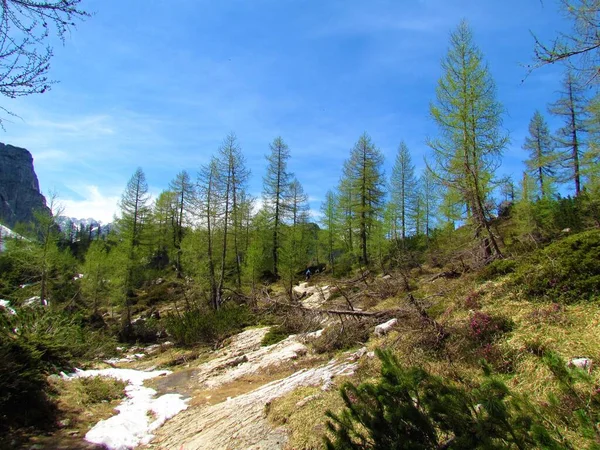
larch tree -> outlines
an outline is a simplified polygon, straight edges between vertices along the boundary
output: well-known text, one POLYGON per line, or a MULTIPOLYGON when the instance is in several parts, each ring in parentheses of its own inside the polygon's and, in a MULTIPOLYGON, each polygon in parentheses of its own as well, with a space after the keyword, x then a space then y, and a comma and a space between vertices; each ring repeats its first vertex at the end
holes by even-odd
MULTIPOLYGON (((417 203, 417 182, 414 172, 414 167, 409 150, 405 143, 401 142, 398 149, 390 180, 390 189, 391 205, 393 213, 392 219, 395 225, 394 230, 400 230, 400 237, 403 241, 406 239, 409 229, 413 229, 417 203)), ((392 238, 398 239, 397 232, 392 238)))
POLYGON ((201 167, 198 177, 198 206, 200 222, 206 228, 206 250, 206 255, 209 286, 209 300, 214 310, 216 310, 220 308, 219 298, 217 294, 217 285, 214 242, 215 230, 219 214, 220 198, 218 177, 219 173, 218 162, 213 157, 209 163, 201 167))
POLYGON ((417 200, 417 210, 415 222, 417 234, 421 234, 429 238, 431 231, 433 228, 437 214, 437 210, 439 198, 438 186, 430 171, 425 170, 418 179, 417 200))
POLYGON ((534 68, 563 61, 571 69, 579 73, 587 83, 598 83, 600 60, 600 36, 598 32, 600 28, 600 0, 560 0, 561 10, 564 16, 571 21, 572 29, 568 32, 562 32, 559 36, 549 43, 544 43, 535 36, 535 63, 534 68))
POLYGON ((364 133, 359 139, 351 151, 350 157, 344 165, 344 177, 350 192, 352 218, 358 229, 362 264, 369 267, 369 239, 375 221, 380 217, 384 199, 384 192, 383 155, 373 143, 369 135, 364 133))
POLYGON ((560 93, 561 97, 554 103, 550 105, 550 112, 564 120, 564 126, 557 131, 556 136, 556 144, 558 148, 564 149, 562 154, 559 158, 563 168, 568 171, 564 179, 570 179, 574 182, 575 196, 579 195, 582 189, 581 176, 581 159, 585 144, 583 137, 586 130, 586 121, 588 114, 586 108, 586 103, 581 82, 576 78, 572 72, 568 72, 563 81, 563 89, 560 93))
POLYGON ((273 274, 276 279, 279 275, 279 253, 282 221, 289 215, 290 203, 289 187, 293 175, 287 171, 287 162, 290 156, 289 148, 281 137, 277 137, 270 145, 270 154, 266 156, 268 164, 266 174, 263 179, 263 202, 269 214, 272 233, 272 244, 273 274))
POLYGON ((124 238, 124 243, 126 247, 127 259, 125 280, 124 284, 125 292, 126 319, 125 328, 126 332, 131 326, 131 307, 137 280, 136 281, 137 267, 137 259, 140 247, 142 245, 146 223, 150 212, 148 187, 145 176, 142 168, 138 168, 129 180, 119 203, 121 213, 121 217, 118 221, 119 227, 124 238))
POLYGON ((181 248, 181 243, 183 239, 186 226, 189 225, 195 197, 195 188, 188 173, 185 170, 178 173, 169 185, 169 189, 172 194, 173 206, 172 229, 173 227, 173 245, 175 249, 175 265, 177 276, 180 279, 182 275, 181 258, 182 251, 181 248))
POLYGON ((437 139, 429 139, 428 144, 434 152, 434 163, 428 167, 448 192, 454 191, 466 207, 467 217, 474 227, 475 238, 480 241, 486 260, 502 256, 498 241, 490 225, 490 212, 486 206, 492 190, 495 172, 499 165, 501 156, 508 139, 501 129, 503 108, 496 99, 496 89, 487 67, 483 61, 483 55, 474 43, 471 30, 464 20, 450 36, 451 47, 442 63, 443 74, 438 83, 436 91, 437 102, 431 104, 431 114, 438 127, 440 135, 437 139))
POLYGON ((218 304, 222 302, 223 291, 225 280, 225 271, 227 263, 228 245, 228 236, 232 234, 234 256, 235 262, 236 284, 241 287, 241 275, 240 252, 241 219, 240 198, 245 189, 249 173, 245 166, 245 161, 235 134, 230 133, 224 140, 218 151, 218 175, 221 203, 223 235, 221 253, 220 271, 218 281, 217 292, 218 304))
POLYGON ((40 242, 40 257, 39 261, 40 279, 40 301, 43 306, 47 303, 48 291, 48 284, 50 276, 51 262, 53 255, 57 253, 57 244, 59 236, 58 232, 59 228, 56 221, 56 217, 60 216, 65 209, 58 204, 58 196, 55 192, 51 192, 48 208, 44 208, 34 212, 34 216, 36 224, 36 229, 40 242))
MULTIPOLYGON (((344 246, 345 251, 350 255, 354 255, 354 227, 353 212, 352 208, 354 195, 351 188, 350 180, 343 175, 338 186, 338 193, 336 197, 336 219, 340 226, 340 232, 344 246)), ((345 173, 350 170, 345 166, 348 166, 349 162, 345 160, 343 171, 345 173)))
POLYGON ((308 197, 299 181, 294 177, 289 186, 289 224, 286 228, 285 233, 282 233, 282 239, 281 254, 282 252, 281 264, 284 273, 283 278, 289 296, 292 297, 292 289, 295 278, 295 273, 300 269, 304 268, 307 263, 307 255, 309 254, 308 229, 307 231, 309 205, 308 204, 308 197))
POLYGON ((554 143, 546 122, 539 111, 535 111, 529 125, 529 136, 526 137, 523 148, 529 152, 529 157, 525 162, 529 171, 536 179, 539 185, 539 189, 540 197, 547 197, 551 192, 551 186, 555 171, 556 157, 554 143))
POLYGON ((176 193, 170 190, 165 190, 160 193, 154 203, 153 210, 153 240, 154 252, 155 256, 162 258, 169 254, 173 247, 176 240, 175 236, 176 220, 176 193))
POLYGON ((323 202, 321 206, 321 213, 322 213, 320 222, 324 229, 325 237, 325 244, 327 257, 327 261, 332 272, 335 274, 335 244, 337 240, 339 229, 338 221, 336 219, 336 207, 337 201, 335 193, 330 190, 326 194, 323 202))

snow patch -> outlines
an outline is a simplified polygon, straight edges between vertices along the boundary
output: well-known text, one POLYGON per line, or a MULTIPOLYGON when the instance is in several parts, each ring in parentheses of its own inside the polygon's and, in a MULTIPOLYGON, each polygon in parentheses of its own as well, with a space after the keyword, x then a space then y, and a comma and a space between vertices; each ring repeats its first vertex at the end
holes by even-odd
POLYGON ((5 309, 12 315, 16 315, 16 311, 11 307, 10 308, 10 303, 8 300, 0 299, 0 307, 4 308, 5 309))
POLYGON ((154 399, 156 390, 143 386, 143 381, 172 373, 166 370, 152 371, 147 372, 130 369, 122 369, 112 368, 99 370, 77 370, 74 374, 68 375, 62 374, 65 379, 85 378, 99 376, 110 377, 129 383, 125 390, 127 397, 116 409, 119 414, 108 419, 100 421, 86 434, 85 439, 90 442, 104 446, 112 450, 123 450, 133 448, 141 444, 146 444, 154 437, 152 433, 168 419, 187 408, 190 399, 184 399, 178 394, 166 394, 154 399), (152 412, 153 420, 149 417, 148 412, 152 412))

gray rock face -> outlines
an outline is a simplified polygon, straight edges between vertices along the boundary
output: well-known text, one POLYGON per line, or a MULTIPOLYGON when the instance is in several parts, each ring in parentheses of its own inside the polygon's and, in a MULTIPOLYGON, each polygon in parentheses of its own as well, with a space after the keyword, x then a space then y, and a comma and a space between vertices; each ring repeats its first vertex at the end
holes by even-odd
POLYGON ((0 143, 0 222, 11 228, 17 223, 31 223, 34 219, 34 211, 44 209, 48 211, 45 197, 40 193, 38 180, 34 170, 32 154, 26 149, 0 143))

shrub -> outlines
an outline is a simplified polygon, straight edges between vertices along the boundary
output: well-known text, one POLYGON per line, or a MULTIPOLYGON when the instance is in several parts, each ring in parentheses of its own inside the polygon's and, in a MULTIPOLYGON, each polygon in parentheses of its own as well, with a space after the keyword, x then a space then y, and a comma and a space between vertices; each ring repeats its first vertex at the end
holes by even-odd
POLYGON ((473 291, 469 293, 465 299, 464 303, 464 307, 469 310, 479 310, 481 307, 478 300, 481 296, 480 292, 476 291, 473 291))
POLYGON ((171 314, 166 317, 165 322, 165 327, 168 333, 178 345, 191 345, 200 343, 211 344, 217 344, 233 334, 240 331, 246 326, 252 324, 253 320, 253 316, 250 310, 246 306, 230 305, 226 305, 217 311, 207 308, 197 307, 189 310, 182 314, 171 314))
POLYGON ((542 359, 554 376, 559 385, 559 396, 553 393, 549 394, 548 401, 544 406, 542 413, 551 421, 555 420, 565 423, 570 429, 575 430, 580 438, 588 444, 585 448, 598 449, 600 440, 600 429, 598 425, 600 421, 600 390, 593 377, 579 368, 569 367, 559 355, 548 350, 543 353, 542 359))
POLYGON ((270 318, 271 324, 275 324, 265 336, 262 342, 262 346, 271 345, 281 341, 290 335, 315 331, 321 328, 321 318, 316 314, 312 314, 306 311, 302 311, 296 308, 287 308, 285 307, 276 311, 270 318))
POLYGON ((537 323, 543 323, 559 325, 560 324, 565 324, 569 321, 565 313, 565 309, 563 305, 557 303, 553 303, 548 306, 536 309, 529 314, 529 318, 532 322, 537 323))
POLYGON ((600 231, 594 230, 571 236, 551 244, 545 248, 536 252, 517 270, 514 283, 523 287, 525 295, 531 298, 544 299, 562 303, 572 303, 578 301, 589 301, 597 299, 600 292, 600 231))
POLYGON ((164 329, 161 324, 157 319, 150 317, 149 319, 141 318, 132 322, 129 337, 130 340, 142 343, 153 343, 157 342, 159 338, 165 334, 164 329))
POLYGON ((512 273, 516 270, 517 266, 517 261, 510 259, 497 259, 492 262, 484 267, 479 273, 477 277, 479 281, 484 281, 494 279, 499 277, 505 275, 512 273))
POLYGON ((32 426, 45 428, 52 424, 56 410, 55 405, 51 402, 46 393, 48 387, 44 372, 44 365, 41 352, 23 341, 19 340, 0 332, 0 430, 12 427, 32 426))
POLYGON ((274 326, 267 332, 263 339, 261 343, 262 346, 267 346, 275 344, 287 338, 290 334, 285 330, 278 326, 274 326))
POLYGON ((115 352, 116 342, 111 336, 101 331, 93 331, 84 325, 84 318, 76 313, 72 315, 58 308, 21 308, 16 315, 0 315, 0 329, 17 339, 21 340, 38 351, 45 370, 50 371, 63 370, 71 367, 73 361, 80 359, 91 359, 103 356, 108 356, 115 352))
POLYGON ((95 404, 103 402, 107 402, 124 397, 125 383, 114 379, 97 376, 96 377, 84 378, 79 378, 73 381, 76 385, 76 389, 80 396, 82 404, 95 404))
POLYGON ((463 389, 430 374, 420 368, 403 368, 391 353, 378 350, 377 354, 382 363, 380 380, 356 386, 348 382, 341 387, 341 394, 346 408, 338 415, 327 411, 328 420, 327 426, 331 436, 324 439, 327 449, 469 449, 538 448, 555 449, 562 448, 544 427, 540 419, 523 406, 524 401, 512 396, 508 388, 486 370, 485 381, 470 394, 463 389))
POLYGON ((489 344, 502 334, 511 330, 514 325, 511 320, 501 316, 497 316, 495 317, 480 311, 476 311, 472 316, 469 322, 470 333, 473 340, 483 346, 489 344))

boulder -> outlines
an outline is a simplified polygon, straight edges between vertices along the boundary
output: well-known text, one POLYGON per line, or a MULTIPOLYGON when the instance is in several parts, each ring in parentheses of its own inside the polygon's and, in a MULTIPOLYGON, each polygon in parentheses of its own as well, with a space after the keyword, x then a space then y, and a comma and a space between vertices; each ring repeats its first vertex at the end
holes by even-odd
POLYGON ((390 332, 393 327, 397 325, 398 320, 395 318, 376 326, 374 332, 376 336, 382 336, 390 332))
POLYGON ((593 362, 590 358, 581 357, 579 358, 573 358, 569 360, 568 365, 570 367, 576 367, 580 369, 585 370, 589 373, 591 373, 593 362))

